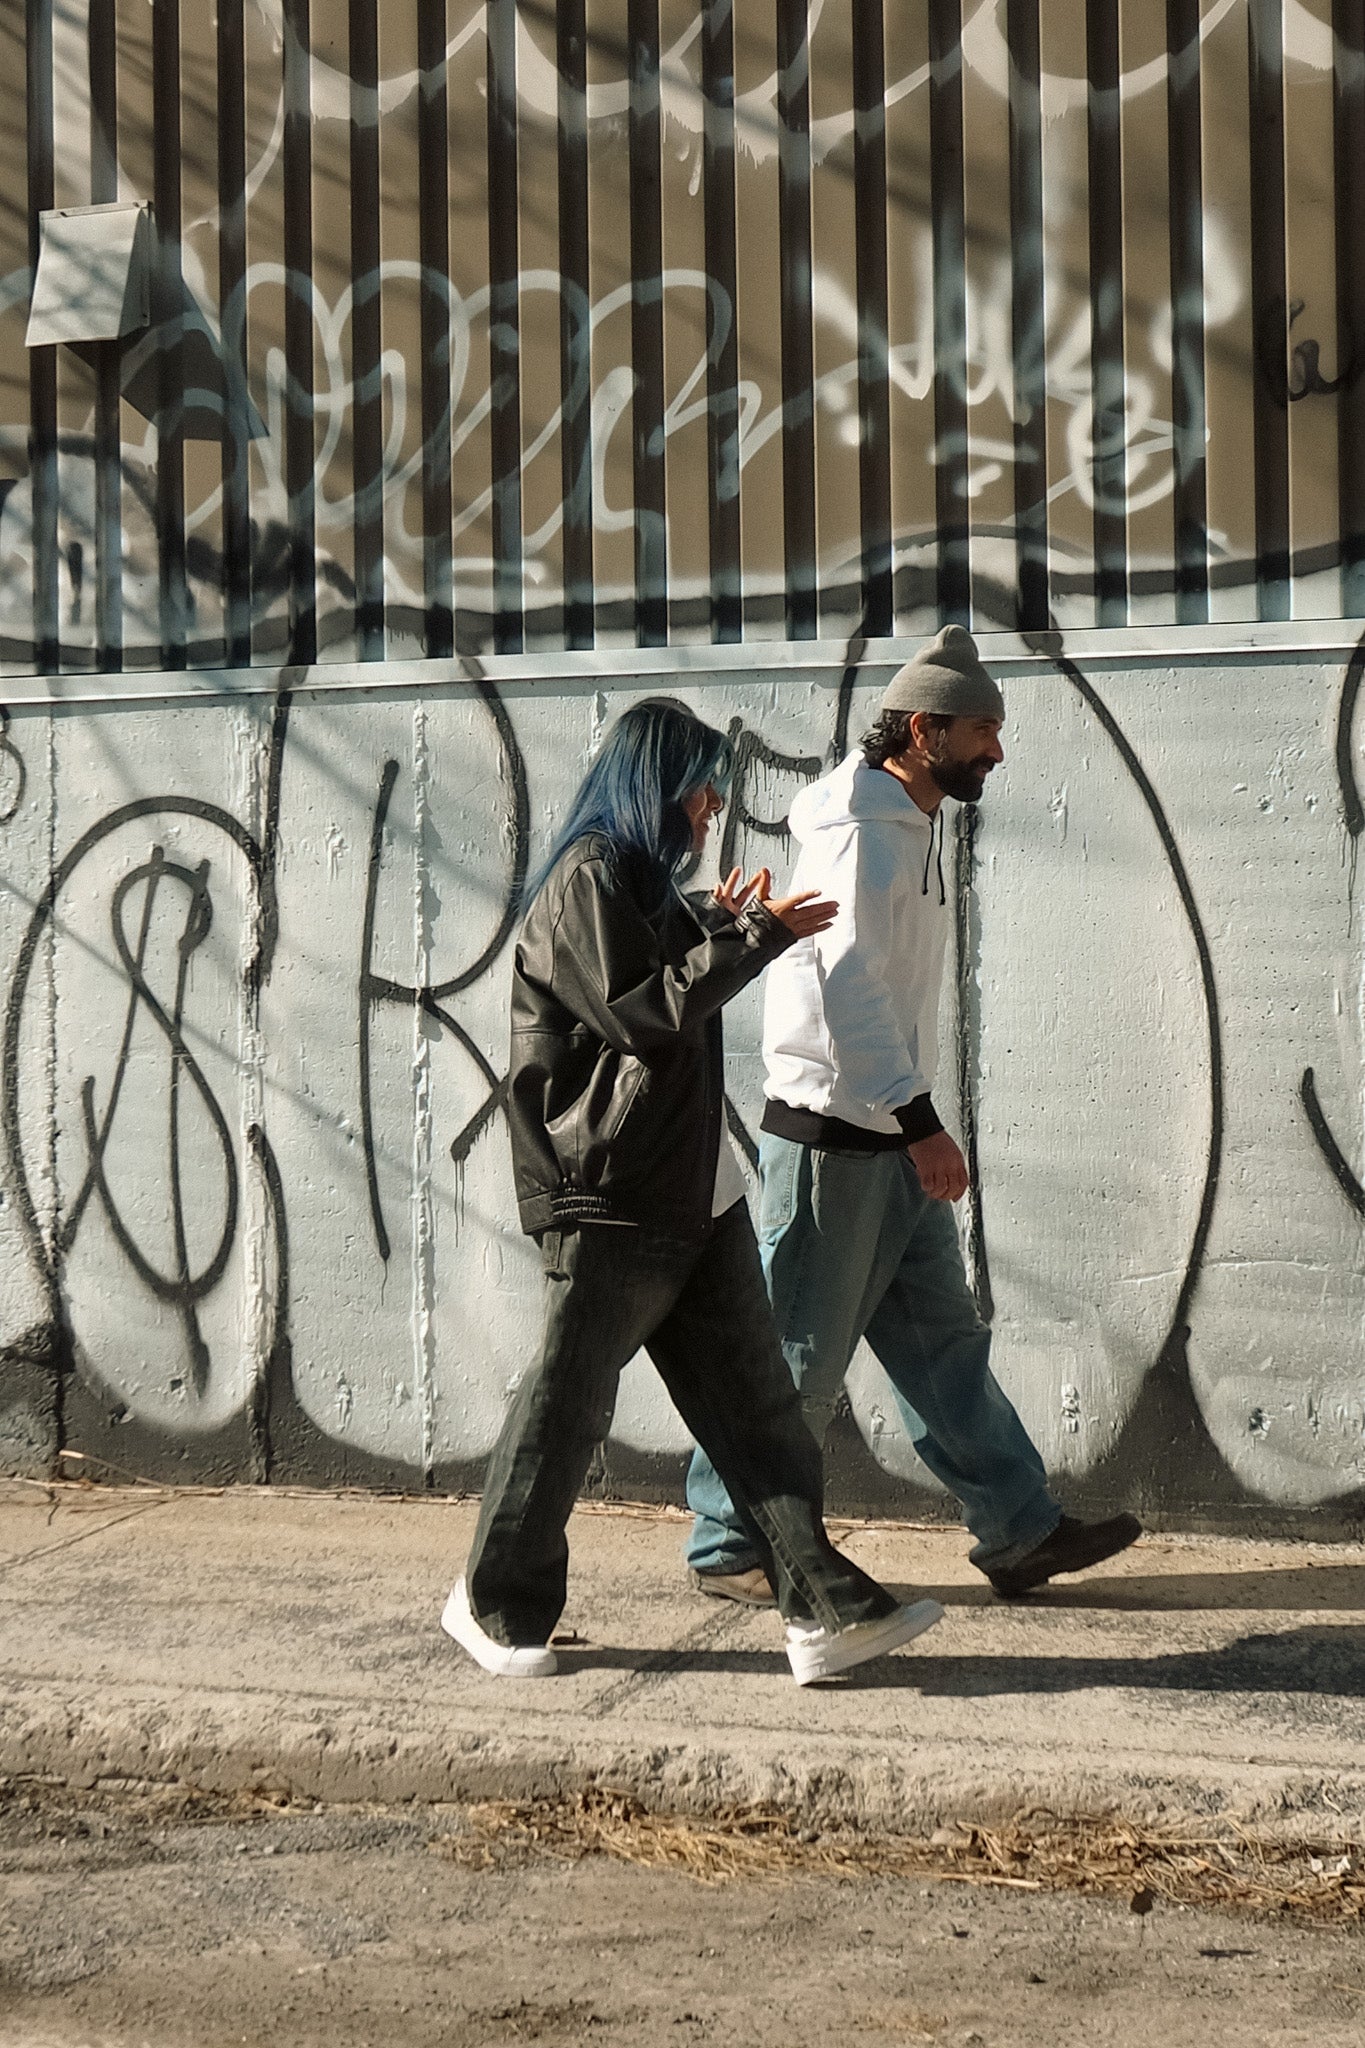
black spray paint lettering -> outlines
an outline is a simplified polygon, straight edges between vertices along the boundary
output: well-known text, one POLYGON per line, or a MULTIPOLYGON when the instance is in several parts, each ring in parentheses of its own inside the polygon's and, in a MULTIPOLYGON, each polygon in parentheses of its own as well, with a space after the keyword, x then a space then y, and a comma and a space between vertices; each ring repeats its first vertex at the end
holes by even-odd
MULTIPOLYGON (((1362 803, 1353 750, 1354 723, 1365 667, 1365 637, 1361 639, 1352 656, 1343 681, 1336 726, 1335 757, 1344 826, 1349 840, 1351 888, 1353 892, 1359 842, 1365 827, 1365 807, 1362 803)), ((1320 1102, 1314 1070, 1310 1065, 1303 1073, 1299 1094, 1308 1123, 1324 1159, 1350 1205, 1365 1218, 1365 1189, 1350 1165, 1331 1128, 1320 1102)))
MULTIPOLYGON (((131 1272, 153 1297, 176 1303, 194 1340, 199 1306, 221 1279, 241 1212, 226 1122, 186 1044, 183 1023, 185 969, 211 928, 213 866, 174 862, 160 843, 116 886, 110 926, 129 992, 122 1044, 111 1093, 101 1107, 88 1080, 83 1095, 87 1159, 84 1178, 64 1225, 50 1243, 39 1222, 24 1158, 19 1111, 21 1022, 39 942, 52 923, 61 893, 114 833, 139 818, 186 817, 223 836, 247 862, 255 890, 254 945, 245 975, 248 998, 258 995, 280 937, 275 871, 280 829, 280 791, 291 699, 283 690, 271 730, 263 831, 259 842, 221 807, 187 798, 143 798, 120 807, 87 831, 60 862, 24 936, 8 1002, 3 1053, 3 1122, 19 1209, 61 1327, 61 1267, 91 1200, 105 1208, 131 1272), (224 1226, 213 1251, 192 1270, 183 1225, 177 1227, 174 1270, 160 1270, 119 1223, 102 1164, 120 1099, 131 1029, 139 1018, 162 1037, 167 1052, 167 1173, 175 1190, 182 1096, 193 1093, 223 1155, 224 1226), (168 992, 154 989, 145 967, 153 908, 173 901, 182 904, 176 982, 168 992)), ((358 983, 358 1084, 376 1248, 381 1260, 392 1254, 374 1170, 374 1118, 369 1048, 369 1023, 379 1002, 418 1006, 469 1056, 487 1091, 450 1150, 458 1166, 497 1116, 506 1084, 454 1012, 454 999, 491 971, 511 936, 520 907, 529 851, 530 794, 523 751, 497 690, 471 663, 474 697, 492 721, 500 749, 508 869, 493 934, 468 966, 447 980, 418 987, 392 981, 374 972, 375 923, 386 823, 401 771, 396 759, 384 764, 375 801, 358 983)), ((1105 733, 1143 798, 1172 877, 1198 956, 1208 1034, 1210 1125, 1199 1211, 1169 1332, 1154 1362, 1189 1392, 1191 1421, 1199 1414, 1181 1362, 1216 1202, 1223 1135, 1223 1069, 1218 996, 1210 946, 1175 835, 1149 775, 1092 683, 1065 657, 1061 633, 1034 635, 1035 651, 1047 655, 1105 733)), ((267 1359, 248 1398, 261 1469, 270 1462, 265 1417, 292 1368, 289 1333, 289 1241, 285 1185, 263 1125, 253 1121, 246 1133, 249 1158, 262 1180, 270 1216, 276 1283, 267 1359)), ((777 840, 786 820, 766 815, 753 780, 770 771, 811 779, 820 769, 818 757, 785 753, 736 720, 730 725, 739 765, 724 853, 734 854, 741 830, 777 840)), ((1349 727, 1365 657, 1359 650, 1348 671, 1338 728, 1343 802, 1349 824, 1361 811, 1349 757, 1349 727)), ((963 811, 957 870, 959 947, 965 957, 972 942, 974 810, 963 811)), ((1349 1200, 1365 1214, 1365 1199, 1321 1118, 1308 1073, 1303 1102, 1325 1156, 1349 1200)), ((834 714, 834 752, 847 747, 854 692, 867 644, 857 635, 849 647, 834 714)), ((976 1069, 965 1043, 958 1073, 965 1141, 974 1160, 976 1069)), ((988 1313, 990 1286, 985 1227, 977 1192, 970 1227, 979 1288, 988 1313)), ((727 1121, 752 1162, 753 1141, 731 1103, 727 1121)))
POLYGON ((1276 298, 1267 305, 1260 327, 1262 373, 1280 407, 1316 397, 1329 397, 1349 388, 1359 379, 1361 368, 1353 345, 1348 351, 1338 375, 1328 380, 1320 370, 1321 344, 1316 338, 1293 339, 1292 330, 1307 308, 1305 300, 1276 298))
POLYGON ((7 763, 12 786, 10 794, 0 809, 0 826, 7 825, 13 821, 23 803, 27 788, 27 770, 22 756, 11 736, 11 713, 7 707, 0 707, 0 759, 7 763))
MULTIPOLYGON (((358 986, 358 1089, 371 1218, 379 1258, 392 1256, 376 1168, 370 1038, 374 1009, 380 1001, 421 1007, 474 1061, 488 1092, 451 1147, 460 1165, 502 1106, 506 1083, 449 1008, 450 1000, 487 974, 507 943, 518 915, 528 862, 530 804, 525 762, 511 722, 494 686, 469 662, 470 677, 499 737, 509 830, 509 874, 496 930, 471 966, 446 981, 420 988, 393 981, 374 972, 375 923, 385 828, 401 765, 386 762, 377 792, 369 855, 358 986)), ((261 846, 221 808, 192 799, 138 799, 89 830, 59 865, 26 933, 10 994, 4 1046, 4 1130, 17 1178, 20 1211, 61 1320, 60 1265, 75 1236, 72 1222, 49 1250, 36 1214, 23 1155, 18 1111, 20 1022, 37 946, 64 886, 108 836, 135 818, 168 813, 186 815, 227 834, 247 858, 257 887, 256 944, 247 971, 248 994, 258 993, 279 936, 275 873, 282 771, 290 700, 283 690, 271 735, 265 830, 261 846)), ((1167 1350, 1182 1336, 1210 1228, 1222 1134, 1222 1077, 1216 994, 1203 928, 1169 823, 1141 764, 1095 690, 1060 653, 1061 636, 1054 631, 1038 638, 1038 651, 1049 653, 1110 736, 1153 817, 1199 951, 1210 1030, 1212 1125, 1203 1199, 1167 1350)), ((738 766, 724 853, 733 854, 741 828, 771 839, 785 835, 785 819, 765 819, 748 801, 754 771, 773 768, 809 779, 819 772, 819 758, 786 754, 736 722, 732 727, 738 766)), ((159 1006, 141 975, 141 951, 122 935, 121 910, 135 879, 153 896, 168 872, 163 855, 120 885, 115 941, 130 984, 130 1019, 140 1004, 149 1007, 166 1035, 175 1075, 172 1103, 183 1076, 198 1089, 204 1085, 180 1035, 178 1013, 159 1006)), ((116 1223, 115 1232, 135 1274, 155 1294, 168 1287, 189 1317, 225 1268, 228 1233, 202 1274, 158 1274, 116 1223)), ((73 1212, 75 1226, 93 1190, 109 1205, 99 1165, 121 1084, 121 1063, 101 1131, 87 1089, 90 1168, 73 1212)), ((854 688, 867 642, 859 634, 850 644, 836 706, 834 752, 845 749, 854 688)), ((181 961, 202 938, 207 907, 207 869, 177 876, 193 895, 181 961)), ((978 1191, 971 1224, 979 1287, 989 1303, 988 1259, 978 1191)), ((752 1165, 757 1157, 754 1142, 733 1104, 727 1102, 727 1125, 752 1165)), ((285 1194, 277 1169, 270 1195, 278 1242, 286 1243, 285 1194)), ((970 1144, 976 1109, 963 1064, 964 1126, 970 1144)), ((220 1108, 209 1108, 228 1160, 232 1152, 220 1108)), ((959 898, 970 889, 970 860, 958 861, 959 898)), ((262 1166, 267 1157, 263 1132, 251 1148, 262 1166)), ((229 1205, 235 1231, 237 1202, 234 1178, 229 1205)))
POLYGON ((374 1132, 371 1036, 375 1006, 382 1001, 418 1007, 446 1031, 476 1065, 489 1093, 451 1145, 451 1155, 458 1170, 505 1100, 506 1083, 448 1007, 452 999, 482 979, 504 950, 519 916, 529 861, 530 797, 526 766, 516 732, 500 696, 475 660, 461 662, 478 702, 492 721, 499 748, 505 805, 503 834, 507 849, 507 876, 496 929, 471 965, 451 978, 420 988, 395 982, 374 972, 375 923, 386 824, 401 764, 393 759, 385 763, 376 800, 369 850, 358 994, 358 1069, 361 1121, 372 1229, 380 1258, 387 1262, 392 1250, 379 1187, 374 1132))
MULTIPOLYGON (((85 1178, 56 1240, 61 1255, 69 1254, 76 1241, 89 1199, 96 1195, 128 1265, 155 1299, 175 1305, 183 1319, 194 1387, 201 1394, 209 1381, 210 1359, 198 1321, 198 1304, 213 1292, 226 1269, 237 1231, 238 1181, 232 1139, 224 1113, 183 1035, 186 988, 192 957, 208 936, 213 916, 207 859, 193 870, 169 861, 160 846, 153 848, 149 860, 122 878, 114 893, 110 919, 114 946, 129 985, 128 1007, 111 1089, 103 1113, 96 1113, 94 1077, 87 1077, 80 1092, 88 1163, 85 1178), (175 1271, 163 1273, 140 1248, 110 1185, 104 1164, 125 1089, 135 1029, 143 1013, 166 1039, 168 1055, 167 1094, 167 1181, 170 1189, 175 1271), (183 1156, 183 1099, 185 1083, 196 1092, 209 1121, 221 1159, 224 1184, 222 1226, 216 1248, 200 1270, 192 1271, 186 1225, 183 1156), (177 972, 170 1007, 163 1005, 147 980, 146 963, 158 898, 166 884, 179 884, 186 892, 183 930, 176 944, 177 972), (135 943, 129 944, 126 919, 131 899, 139 889, 143 892, 135 943)), ((135 1114, 145 1121, 149 1105, 140 1099, 135 1114)))
POLYGON ((75 1200, 49 1239, 38 1212, 23 1139, 21 1047, 25 1014, 41 942, 53 925, 63 891, 115 833, 142 819, 185 818, 224 836, 246 861, 254 893, 254 941, 245 971, 245 995, 254 1010, 279 937, 275 875, 279 821, 279 793, 295 671, 285 670, 276 701, 269 740, 264 834, 261 844, 224 808, 192 797, 143 797, 118 807, 84 833, 56 867, 24 933, 8 993, 0 1067, 0 1125, 11 1170, 16 1209, 48 1298, 50 1320, 71 1355, 61 1275, 92 1197, 97 1197, 130 1269, 154 1298, 174 1304, 184 1322, 194 1392, 204 1393, 212 1366, 199 1327, 199 1306, 219 1284, 236 1238, 240 1203, 237 1169, 228 1122, 184 1036, 184 1008, 190 961, 212 928, 211 865, 206 859, 193 869, 167 860, 164 848, 154 845, 146 862, 120 879, 110 904, 113 947, 129 989, 128 1005, 108 1099, 100 1113, 91 1076, 80 1096, 88 1164, 75 1200), (103 1163, 127 1080, 133 1033, 142 1014, 167 1043, 166 1133, 175 1269, 165 1274, 140 1249, 110 1186, 103 1163), (221 1151, 223 1167, 223 1224, 216 1247, 198 1272, 191 1267, 183 1194, 182 1139, 185 1087, 193 1090, 221 1151), (168 884, 186 891, 184 921, 176 947, 177 971, 169 1007, 161 1002, 144 971, 157 901, 168 884), (135 940, 128 937, 130 905, 137 889, 143 890, 135 940))

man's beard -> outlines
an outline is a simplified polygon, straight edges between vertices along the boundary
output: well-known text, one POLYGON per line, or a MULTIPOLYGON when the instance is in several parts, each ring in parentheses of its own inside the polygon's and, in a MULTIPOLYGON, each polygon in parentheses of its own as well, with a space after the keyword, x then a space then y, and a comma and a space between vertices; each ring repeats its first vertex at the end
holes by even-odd
POLYGON ((988 758, 972 761, 929 762, 930 773, 936 785, 943 794, 961 803, 976 803, 982 795, 986 778, 994 764, 988 758))

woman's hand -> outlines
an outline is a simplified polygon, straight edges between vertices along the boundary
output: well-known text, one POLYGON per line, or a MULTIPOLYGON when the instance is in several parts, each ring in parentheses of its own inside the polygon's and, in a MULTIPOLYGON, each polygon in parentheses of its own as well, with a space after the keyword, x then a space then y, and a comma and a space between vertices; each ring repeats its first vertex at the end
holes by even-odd
POLYGON ((797 938, 811 936, 828 928, 835 921, 839 906, 832 900, 820 899, 818 891, 808 891, 786 898, 773 900, 766 897, 759 898, 768 910, 797 938))
POLYGON ((737 866, 715 889, 714 898, 718 905, 735 917, 751 899, 761 903, 799 939, 828 928, 837 914, 838 903, 819 898, 818 891, 810 891, 780 899, 771 898, 772 876, 765 866, 747 881, 741 879, 742 872, 737 866))
POLYGON ((721 909, 733 916, 738 916, 754 891, 759 881, 769 872, 765 869, 745 883, 742 879, 742 871, 737 865, 723 881, 718 884, 713 892, 715 901, 721 909))
POLYGON ((815 889, 779 899, 770 898, 771 880, 770 872, 765 867, 753 880, 753 896, 797 938, 811 936, 828 928, 835 920, 839 907, 836 901, 821 898, 815 889))

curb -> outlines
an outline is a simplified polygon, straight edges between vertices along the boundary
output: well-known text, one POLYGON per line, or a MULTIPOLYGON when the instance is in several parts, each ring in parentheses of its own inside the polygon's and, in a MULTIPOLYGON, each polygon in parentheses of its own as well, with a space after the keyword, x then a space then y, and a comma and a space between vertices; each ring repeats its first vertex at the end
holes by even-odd
POLYGON ((613 1741, 596 1722, 541 1715, 518 1707, 488 1716, 413 1704, 398 1725, 380 1723, 349 1700, 311 1700, 266 1692, 115 1689, 87 1697, 26 1684, 0 1693, 0 1775, 47 1777, 88 1791, 110 1781, 184 1782, 215 1793, 268 1790, 322 1803, 441 1804, 492 1798, 572 1798, 591 1786, 627 1792, 649 1810, 707 1818, 744 1806, 776 1808, 800 1826, 922 1838, 959 1820, 997 1825, 1035 1807, 1063 1817, 1118 1812, 1149 1824, 1199 1819, 1212 1830, 1253 1827, 1263 1836, 1290 1841, 1365 1837, 1365 1772, 1330 1772, 1251 1759, 1184 1759, 1170 1768, 1146 1755, 1118 1751, 1080 1761, 1002 1744, 933 1742, 904 1755, 828 1734, 812 1735, 794 1758, 789 1733, 742 1731, 732 1747, 701 1740, 685 1728, 655 1730, 645 1746, 613 1741))

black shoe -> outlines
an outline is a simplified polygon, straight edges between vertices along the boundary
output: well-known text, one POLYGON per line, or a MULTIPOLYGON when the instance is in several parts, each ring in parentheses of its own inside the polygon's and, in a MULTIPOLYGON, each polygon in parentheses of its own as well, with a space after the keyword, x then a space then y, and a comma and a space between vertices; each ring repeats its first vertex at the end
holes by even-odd
POLYGON ((996 1593, 1005 1598, 1020 1597, 1058 1574, 1079 1572, 1100 1563, 1129 1547, 1143 1534, 1142 1526, 1133 1515, 1124 1513, 1102 1521, 1086 1523, 1064 1514, 1053 1532, 1016 1564, 986 1574, 996 1593))

